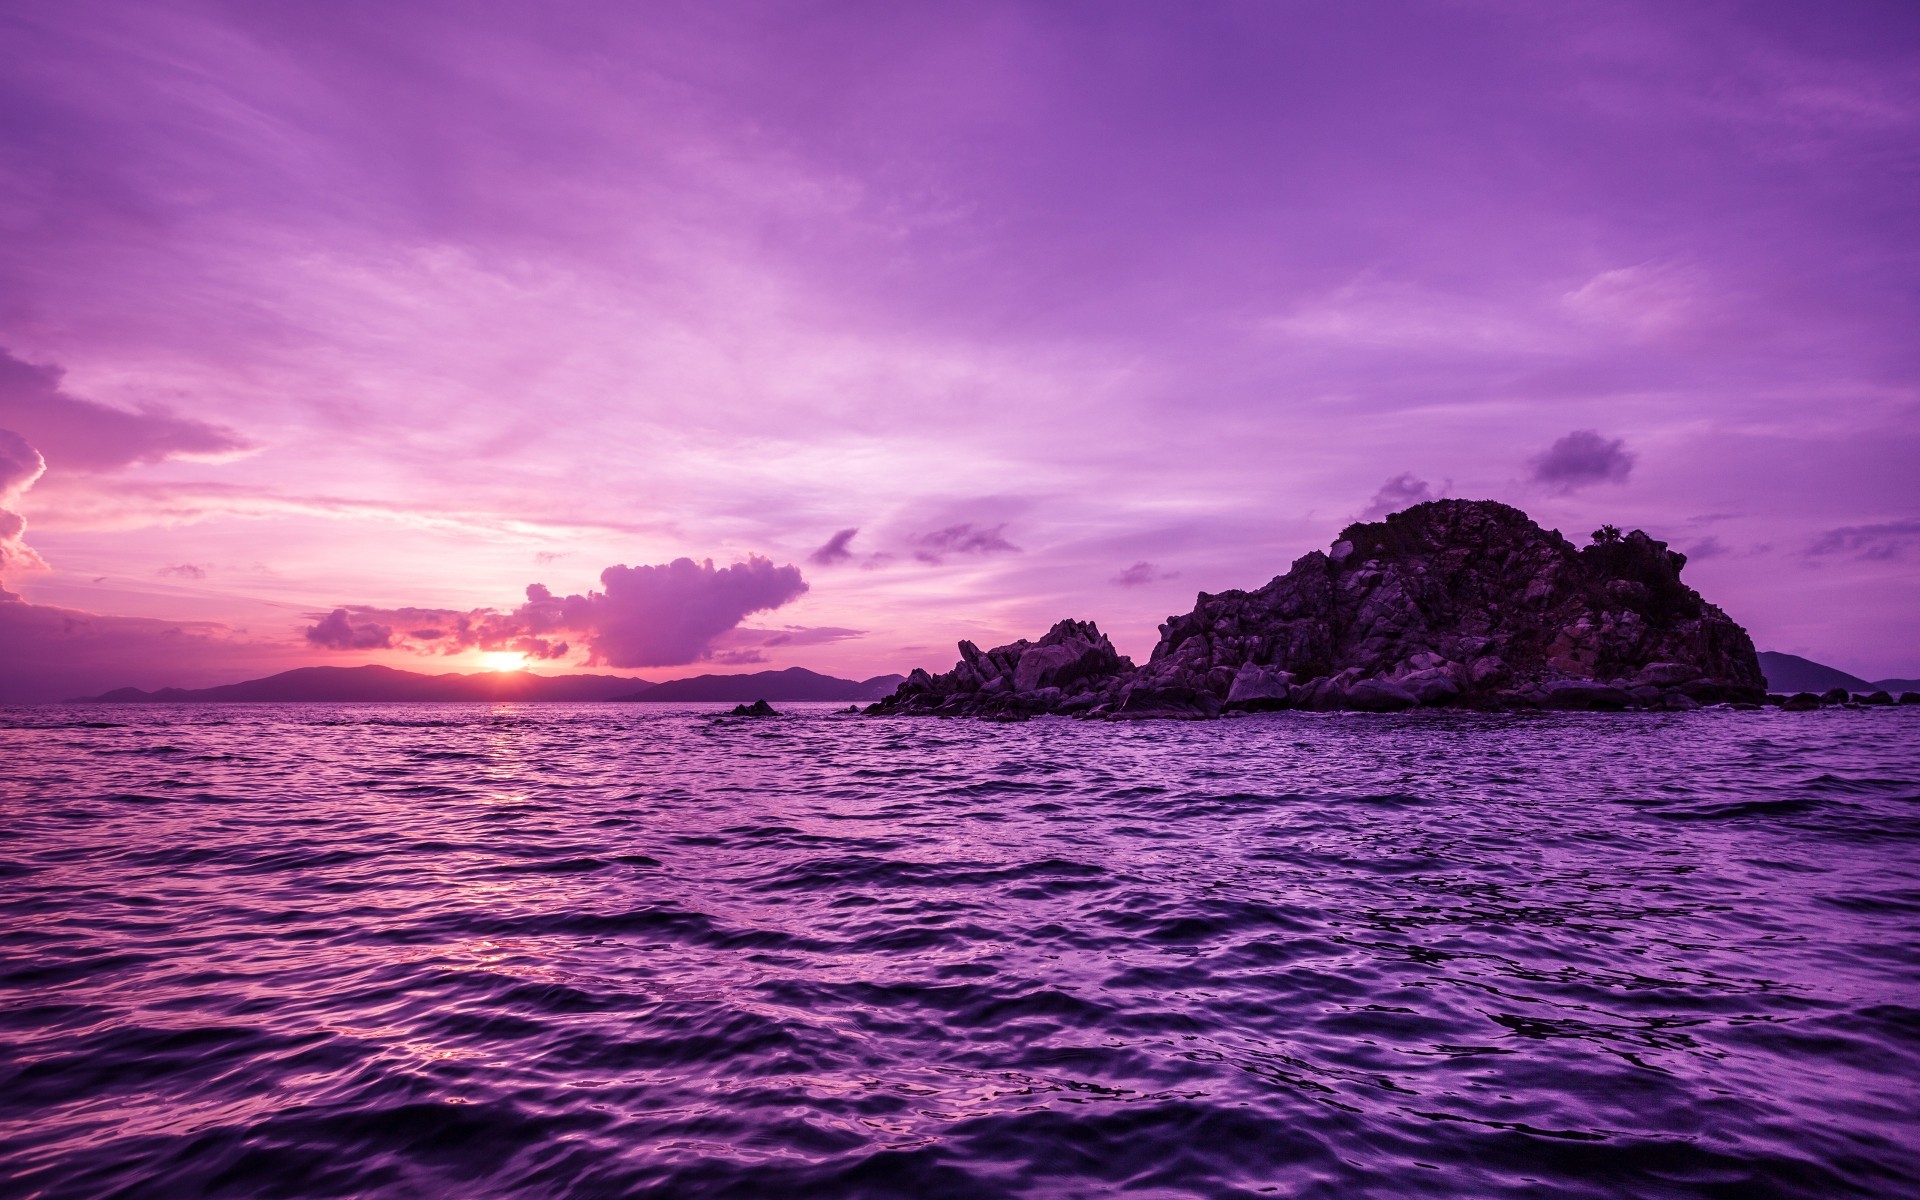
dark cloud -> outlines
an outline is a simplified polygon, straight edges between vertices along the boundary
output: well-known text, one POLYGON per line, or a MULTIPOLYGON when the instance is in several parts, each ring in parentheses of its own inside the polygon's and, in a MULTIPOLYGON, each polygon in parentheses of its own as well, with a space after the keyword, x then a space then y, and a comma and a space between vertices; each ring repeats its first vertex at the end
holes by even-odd
POLYGON ((391 626, 363 618, 356 621, 347 608, 337 608, 305 630, 306 641, 317 647, 334 650, 360 650, 390 648, 393 643, 391 626))
POLYGON ((808 556, 808 561, 820 566, 832 566, 848 561, 854 556, 848 545, 858 532, 858 527, 843 529, 837 532, 824 544, 808 556))
MULTIPOLYGON (((559 597, 541 583, 528 586, 526 602, 514 610, 378 609, 366 606, 341 606, 305 631, 308 642, 331 649, 348 650, 394 646, 448 655, 469 649, 518 651, 538 660, 565 657, 573 644, 554 635, 564 634, 585 643, 588 665, 624 668, 681 665, 710 659, 724 650, 719 644, 749 614, 779 608, 809 590, 798 568, 756 556, 723 569, 685 558, 659 565, 609 567, 600 575, 603 590, 559 597)), ((726 647, 727 653, 776 642, 760 641, 726 647)), ((754 631, 777 636, 783 631, 754 631)))
POLYGON ((1434 493, 1429 483, 1407 471, 1384 482, 1361 515, 1362 520, 1373 521, 1416 504, 1434 499, 1434 493))
POLYGON ((1720 539, 1714 536, 1708 536, 1693 544, 1686 552, 1690 561, 1703 561, 1708 559, 1722 557, 1732 552, 1720 539))
POLYGON ((1835 528, 1820 535, 1807 550, 1810 555, 1821 556, 1844 554, 1860 559, 1875 561, 1888 561, 1902 558, 1920 543, 1920 520, 1909 519, 1885 523, 1835 528))
POLYGON ((961 523, 912 538, 916 548, 915 557, 925 563, 938 564, 951 555, 981 555, 1005 552, 1018 552, 1020 548, 1007 541, 1003 535, 1004 523, 990 528, 978 527, 971 523, 961 523))
POLYGON ((164 407, 150 405, 131 412, 74 396, 61 389, 62 369, 53 366, 30 364, 0 349, 0 426, 17 430, 35 444, 57 470, 108 471, 134 464, 158 462, 169 458, 228 454, 252 448, 252 444, 230 429, 175 414, 164 407))
POLYGON ((1120 572, 1109 581, 1114 584, 1127 587, 1140 586, 1163 580, 1177 578, 1178 572, 1162 570, 1154 564, 1143 560, 1135 563, 1120 572))
POLYGON ((1532 476, 1535 481, 1564 493, 1599 483, 1625 483, 1637 457, 1627 449, 1623 439, 1606 439, 1597 430, 1576 430, 1559 439, 1544 453, 1532 460, 1532 476))
POLYGON ((45 463, 40 454, 22 437, 11 430, 0 428, 0 571, 16 568, 40 568, 46 565, 39 555, 23 542, 27 521, 13 508, 45 471, 45 463))
POLYGON ((26 602, 0 586, 0 704, 57 701, 129 686, 151 689, 166 686, 199 687, 260 675, 298 665, 297 648, 292 644, 236 640, 227 627, 215 623, 112 616, 26 602))
POLYGON ((742 627, 730 631, 715 640, 718 647, 775 647, 820 645, 864 637, 867 631, 839 627, 825 626, 817 627, 788 626, 777 629, 742 627))
POLYGON ((164 577, 181 578, 195 580, 204 580, 207 575, 206 569, 195 564, 185 563, 161 567, 155 574, 164 577))

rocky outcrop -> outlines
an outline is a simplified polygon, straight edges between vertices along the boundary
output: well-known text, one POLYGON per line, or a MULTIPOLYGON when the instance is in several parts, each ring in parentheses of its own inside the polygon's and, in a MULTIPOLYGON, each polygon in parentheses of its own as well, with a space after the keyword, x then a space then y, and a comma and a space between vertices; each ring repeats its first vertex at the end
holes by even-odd
POLYGON ((1063 619, 1035 643, 1023 640, 982 653, 971 641, 959 642, 960 662, 950 671, 937 676, 916 668, 891 696, 866 710, 870 713, 888 712, 945 715, 1013 716, 1051 712, 1068 713, 1087 711, 1114 702, 1117 682, 1134 674, 1134 663, 1117 653, 1108 638, 1092 623, 1063 619))
POLYGON ((1437 704, 1483 708, 1683 709, 1720 701, 1759 702, 1766 687, 1752 642, 1741 627, 1679 580, 1686 558, 1644 533, 1603 530, 1582 549, 1505 504, 1442 499, 1346 529, 1328 552, 1313 552, 1258 590, 1200 594, 1193 612, 1169 618, 1148 663, 1134 670, 1089 623, 1062 622, 1038 643, 1021 642, 983 654, 963 642, 961 665, 937 678, 918 672, 872 711, 965 713, 995 711, 1079 713, 1113 718, 1218 716, 1222 711, 1291 708, 1390 711, 1437 704))

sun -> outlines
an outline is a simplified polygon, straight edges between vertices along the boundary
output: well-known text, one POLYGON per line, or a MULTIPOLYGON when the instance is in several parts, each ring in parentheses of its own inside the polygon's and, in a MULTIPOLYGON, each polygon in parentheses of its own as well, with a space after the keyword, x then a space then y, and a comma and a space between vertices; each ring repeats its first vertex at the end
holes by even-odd
POLYGON ((526 654, 519 652, 498 651, 500 652, 482 652, 481 659, 486 670, 498 672, 508 672, 526 669, 526 654))

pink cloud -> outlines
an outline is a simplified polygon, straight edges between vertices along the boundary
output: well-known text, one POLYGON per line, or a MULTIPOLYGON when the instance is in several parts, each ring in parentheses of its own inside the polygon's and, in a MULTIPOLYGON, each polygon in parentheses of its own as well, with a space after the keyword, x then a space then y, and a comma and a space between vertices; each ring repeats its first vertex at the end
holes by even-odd
POLYGON ((26 519, 12 509, 45 471, 45 463, 40 454, 19 435, 10 430, 0 428, 0 570, 45 568, 46 563, 23 540, 26 527, 26 519))
POLYGON ((830 566, 846 562, 853 557, 853 553, 849 547, 852 540, 859 532, 858 528, 846 528, 838 531, 825 543, 810 554, 807 560, 817 565, 830 566))
POLYGON ((1113 577, 1110 582, 1123 587, 1135 587, 1178 577, 1178 572, 1164 570, 1150 562, 1141 560, 1126 568, 1113 577))
POLYGON ((1566 493, 1598 483, 1625 483, 1637 459, 1627 448, 1624 439, 1607 439, 1593 429, 1574 431, 1555 441, 1548 450, 1533 460, 1532 479, 1566 493))
POLYGON ((95 613, 27 602, 0 585, 0 703, 30 703, 62 700, 122 687, 206 686, 301 665, 292 645, 237 637, 224 623, 201 621, 169 621, 95 613))
POLYGON ((1417 478, 1410 472, 1404 472, 1384 482, 1361 515, 1362 520, 1373 521, 1418 503, 1435 499, 1432 487, 1427 481, 1417 478))
MULTIPOLYGON (((517 651, 538 659, 559 659, 570 653, 571 643, 550 636, 561 633, 578 639, 587 649, 586 665, 622 668, 683 665, 751 648, 738 645, 723 652, 715 644, 753 613, 779 608, 809 590, 798 569, 754 556, 722 569, 684 557, 661 565, 610 566, 601 573, 602 591, 560 596, 541 584, 528 585, 526 602, 511 611, 342 606, 318 619, 303 632, 310 645, 333 650, 404 648, 446 654, 471 649, 517 651)), ((796 639, 776 631, 755 644, 770 646, 796 639)))
POLYGON ((916 546, 915 557, 928 564, 939 564, 951 555, 983 555, 1019 551, 1019 547, 1004 538, 1005 523, 988 528, 968 522, 952 525, 933 532, 916 536, 913 541, 916 546))
POLYGON ((161 405, 150 405, 131 412, 74 396, 61 388, 63 372, 56 366, 27 363, 0 348, 0 425, 23 432, 59 470, 110 471, 138 463, 155 463, 169 458, 220 456, 248 450, 253 444, 229 429, 177 414, 161 405))

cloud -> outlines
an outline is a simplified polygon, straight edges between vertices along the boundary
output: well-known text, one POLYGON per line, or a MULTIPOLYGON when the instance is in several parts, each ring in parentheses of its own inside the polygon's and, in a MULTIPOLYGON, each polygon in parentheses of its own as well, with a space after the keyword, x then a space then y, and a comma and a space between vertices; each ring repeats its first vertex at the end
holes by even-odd
POLYGON ((836 565, 847 561, 854 556, 848 545, 858 532, 858 527, 839 530, 827 542, 811 553, 807 560, 817 565, 826 566, 836 565))
POLYGON ((1635 336, 1654 336, 1679 329, 1690 320, 1698 308, 1701 285, 1696 270, 1672 264, 1644 263, 1600 272, 1560 298, 1567 311, 1583 319, 1621 328, 1635 336))
POLYGON ((1004 523, 990 528, 977 527, 971 523, 960 523, 911 539, 918 548, 914 556, 924 563, 939 564, 949 555, 962 554, 981 555, 1004 552, 1018 552, 1020 548, 1007 541, 1003 535, 1004 523))
POLYGON ((314 646, 334 650, 358 650, 392 647, 392 628, 387 625, 364 619, 356 623, 347 608, 337 608, 305 631, 305 639, 314 646))
POLYGON ((832 626, 807 627, 790 625, 777 629, 741 627, 729 631, 715 640, 715 647, 760 647, 765 648, 829 644, 866 636, 866 631, 832 626))
POLYGON ((26 524, 25 518, 12 509, 45 471, 45 460, 25 439, 11 430, 0 428, 0 571, 16 568, 43 569, 46 565, 43 559, 23 541, 26 524))
POLYGON ((1858 559, 1874 561, 1888 561, 1903 558, 1909 550, 1920 544, 1920 520, 1908 519, 1885 523, 1837 528, 1823 533, 1809 547, 1808 554, 1818 556, 1849 554, 1858 559))
POLYGON ((148 405, 131 412, 74 396, 60 387, 64 372, 58 366, 29 364, 0 348, 0 426, 21 431, 57 470, 110 471, 134 464, 158 462, 169 458, 226 456, 253 448, 253 444, 232 430, 176 414, 160 405, 148 405))
POLYGON ((1435 499, 1430 484, 1416 477, 1408 471, 1387 480, 1375 494, 1361 516, 1361 520, 1372 521, 1415 504, 1435 499))
POLYGON ((196 580, 204 580, 207 575, 206 569, 195 564, 185 563, 161 567, 155 573, 160 576, 196 580))
POLYGON ((1163 570, 1153 563, 1142 560, 1135 563, 1120 572, 1109 581, 1113 584, 1126 587, 1140 586, 1177 577, 1179 572, 1163 570))
POLYGON ((217 623, 114 616, 29 603, 0 586, 0 703, 32 703, 61 700, 121 687, 204 686, 271 672, 299 664, 292 644, 239 640, 228 627, 217 623))
POLYGON ((1602 482, 1625 483, 1637 458, 1627 449, 1623 439, 1607 439, 1595 430, 1576 430, 1559 439, 1545 452, 1532 460, 1532 479, 1564 493, 1602 482))
POLYGON ((536 565, 543 566, 550 566, 567 557, 569 552, 541 551, 534 554, 533 560, 536 565))
MULTIPOLYGON (((518 651, 536 659, 559 659, 571 652, 572 644, 553 635, 564 634, 584 642, 589 654, 584 665, 623 668, 682 665, 762 645, 775 645, 783 633, 789 643, 818 630, 761 631, 768 639, 723 649, 720 643, 747 615, 780 607, 807 592, 808 586, 797 567, 755 556, 723 569, 683 557, 662 565, 610 566, 600 574, 603 590, 559 597, 541 583, 527 586, 527 602, 510 611, 340 606, 304 631, 309 644, 335 650, 402 648, 425 653, 451 654, 470 649, 518 651)), ((857 635, 858 631, 829 630, 834 635, 857 635)))
POLYGON ((1727 555, 1732 552, 1717 536, 1707 536, 1691 546, 1686 552, 1690 561, 1702 561, 1727 555))

